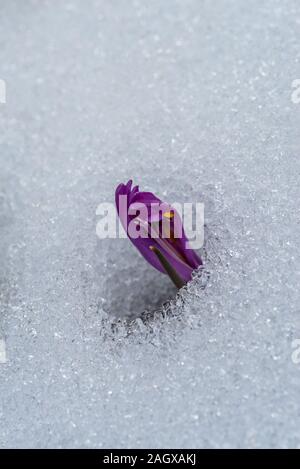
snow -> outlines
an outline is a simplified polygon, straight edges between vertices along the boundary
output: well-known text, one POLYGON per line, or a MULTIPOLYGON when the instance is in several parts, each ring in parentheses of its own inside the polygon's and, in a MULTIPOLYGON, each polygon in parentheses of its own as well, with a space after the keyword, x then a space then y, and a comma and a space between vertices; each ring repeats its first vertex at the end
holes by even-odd
POLYGON ((292 362, 293 341, 300 338, 300 322, 299 129, 300 105, 292 102, 292 83, 300 77, 300 6, 298 0, 217 0, 90 1, 70 0, 64 2, 3 0, 0 27, 0 78, 6 84, 6 103, 0 103, 0 338, 6 357, 0 361, 0 446, 5 447, 172 448, 185 447, 300 447, 300 365, 292 362), (130 179, 168 201, 205 202, 205 274, 196 277, 178 296, 168 278, 153 270, 140 256, 128 240, 98 240, 96 233, 98 203, 113 201, 115 186, 130 179))

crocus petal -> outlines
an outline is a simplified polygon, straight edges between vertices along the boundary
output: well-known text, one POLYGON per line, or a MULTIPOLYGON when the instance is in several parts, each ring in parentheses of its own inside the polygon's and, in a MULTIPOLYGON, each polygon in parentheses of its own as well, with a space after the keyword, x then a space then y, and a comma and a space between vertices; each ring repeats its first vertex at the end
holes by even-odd
POLYGON ((182 230, 182 234, 180 238, 177 238, 173 239, 172 243, 174 246, 176 250, 178 250, 181 255, 185 258, 187 263, 194 269, 198 268, 199 266, 203 264, 201 259, 193 249, 188 246, 190 246, 189 241, 185 234, 183 228, 182 230))
POLYGON ((161 251, 168 261, 178 273, 182 279, 186 282, 190 280, 193 269, 186 264, 182 262, 163 248, 156 240, 147 238, 138 238, 134 239, 130 238, 131 241, 140 252, 143 256, 151 265, 162 273, 166 273, 154 252, 151 250, 151 246, 155 246, 161 251))
POLYGON ((129 180, 126 185, 126 189, 129 193, 131 191, 132 181, 133 180, 129 180))
POLYGON ((119 198, 121 195, 125 195, 127 194, 127 190, 125 185, 121 183, 122 184, 119 184, 115 192, 115 201, 118 213, 119 213, 119 198))
POLYGON ((184 280, 180 277, 178 273, 174 268, 167 260, 161 251, 154 246, 149 247, 156 255, 161 264, 166 272, 177 288, 182 288, 185 284, 184 280))
POLYGON ((169 212, 172 208, 168 203, 163 202, 151 192, 137 192, 134 196, 130 201, 130 206, 134 206, 138 207, 138 204, 143 204, 147 207, 148 211, 148 222, 157 222, 162 220, 164 212, 169 212))
MULTIPOLYGON (((181 277, 183 279, 187 282, 191 279, 191 274, 194 269, 190 267, 183 257, 181 257, 174 247, 165 239, 158 237, 159 233, 157 232, 157 237, 153 238, 145 238, 139 237, 135 239, 131 238, 130 239, 135 246, 140 250, 143 255, 155 268, 164 273, 166 273, 164 269, 161 265, 161 263, 157 263, 157 256, 153 257, 151 249, 151 246, 155 246, 159 249, 170 264, 174 267, 181 277), (150 252, 146 249, 150 249, 151 254, 150 252)), ((150 233, 150 225, 143 221, 139 219, 139 221, 144 230, 150 233)))
POLYGON ((117 211, 123 226, 130 240, 148 262, 155 268, 161 272, 166 273, 177 271, 172 280, 177 279, 175 283, 179 285, 181 279, 185 282, 191 281, 191 275, 194 269, 202 265, 202 260, 193 249, 188 249, 189 245, 189 241, 184 232, 180 217, 170 205, 163 202, 151 192, 140 192, 138 186, 132 187, 132 179, 125 184, 119 184, 116 190, 115 195, 117 211), (146 236, 142 236, 134 237, 133 232, 128 229, 129 223, 134 220, 138 223, 146 236), (165 218, 170 220, 170 232, 174 236, 164 237, 162 231, 164 225, 160 222, 165 218), (181 228, 179 237, 175 237, 174 232, 175 222, 179 224, 175 226, 181 228), (120 196, 127 196, 126 205, 120 207, 120 196), (138 211, 142 203, 148 210, 138 211), (137 211, 138 217, 135 213, 135 208, 137 211))
POLYGON ((139 186, 137 185, 136 187, 135 185, 131 192, 131 197, 133 198, 134 195, 139 192, 139 186))

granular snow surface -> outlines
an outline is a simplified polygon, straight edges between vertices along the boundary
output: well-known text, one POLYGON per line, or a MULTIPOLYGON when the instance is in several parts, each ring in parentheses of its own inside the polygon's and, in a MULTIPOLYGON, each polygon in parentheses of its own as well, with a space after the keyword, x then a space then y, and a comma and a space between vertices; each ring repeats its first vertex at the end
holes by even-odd
POLYGON ((0 103, 0 353, 0 447, 161 448, 300 447, 300 369, 294 343, 300 336, 300 154, 300 104, 293 98, 292 82, 300 78, 300 4, 298 0, 114 0, 21 1, 2 0, 0 24, 0 79, 6 83, 6 103, 0 103), (130 179, 167 201, 201 202, 205 203, 205 244, 200 252, 205 260, 205 270, 177 295, 169 280, 146 263, 127 239, 98 239, 96 232, 98 204, 113 201, 115 186, 130 179))

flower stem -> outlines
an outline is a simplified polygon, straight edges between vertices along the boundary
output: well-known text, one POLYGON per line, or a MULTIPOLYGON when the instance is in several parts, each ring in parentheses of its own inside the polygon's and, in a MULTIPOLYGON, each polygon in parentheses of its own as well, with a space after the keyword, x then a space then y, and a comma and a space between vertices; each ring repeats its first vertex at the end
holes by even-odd
POLYGON ((158 248, 154 246, 149 247, 156 255, 162 266, 172 281, 179 290, 182 287, 186 284, 181 278, 176 271, 170 264, 168 261, 158 248))

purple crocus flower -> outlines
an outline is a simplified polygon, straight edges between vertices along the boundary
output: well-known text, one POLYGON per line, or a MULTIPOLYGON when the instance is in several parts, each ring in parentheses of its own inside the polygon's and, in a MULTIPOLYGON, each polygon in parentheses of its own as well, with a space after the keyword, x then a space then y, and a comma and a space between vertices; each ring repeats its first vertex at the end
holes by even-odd
POLYGON ((116 189, 115 196, 116 206, 119 217, 128 237, 143 256, 151 265, 164 274, 168 274, 176 286, 179 288, 186 284, 191 278, 192 271, 202 265, 202 260, 193 249, 189 248, 189 242, 185 234, 180 217, 175 209, 168 204, 163 202, 151 192, 140 192, 138 186, 132 187, 132 182, 130 179, 126 184, 120 183, 116 189))

